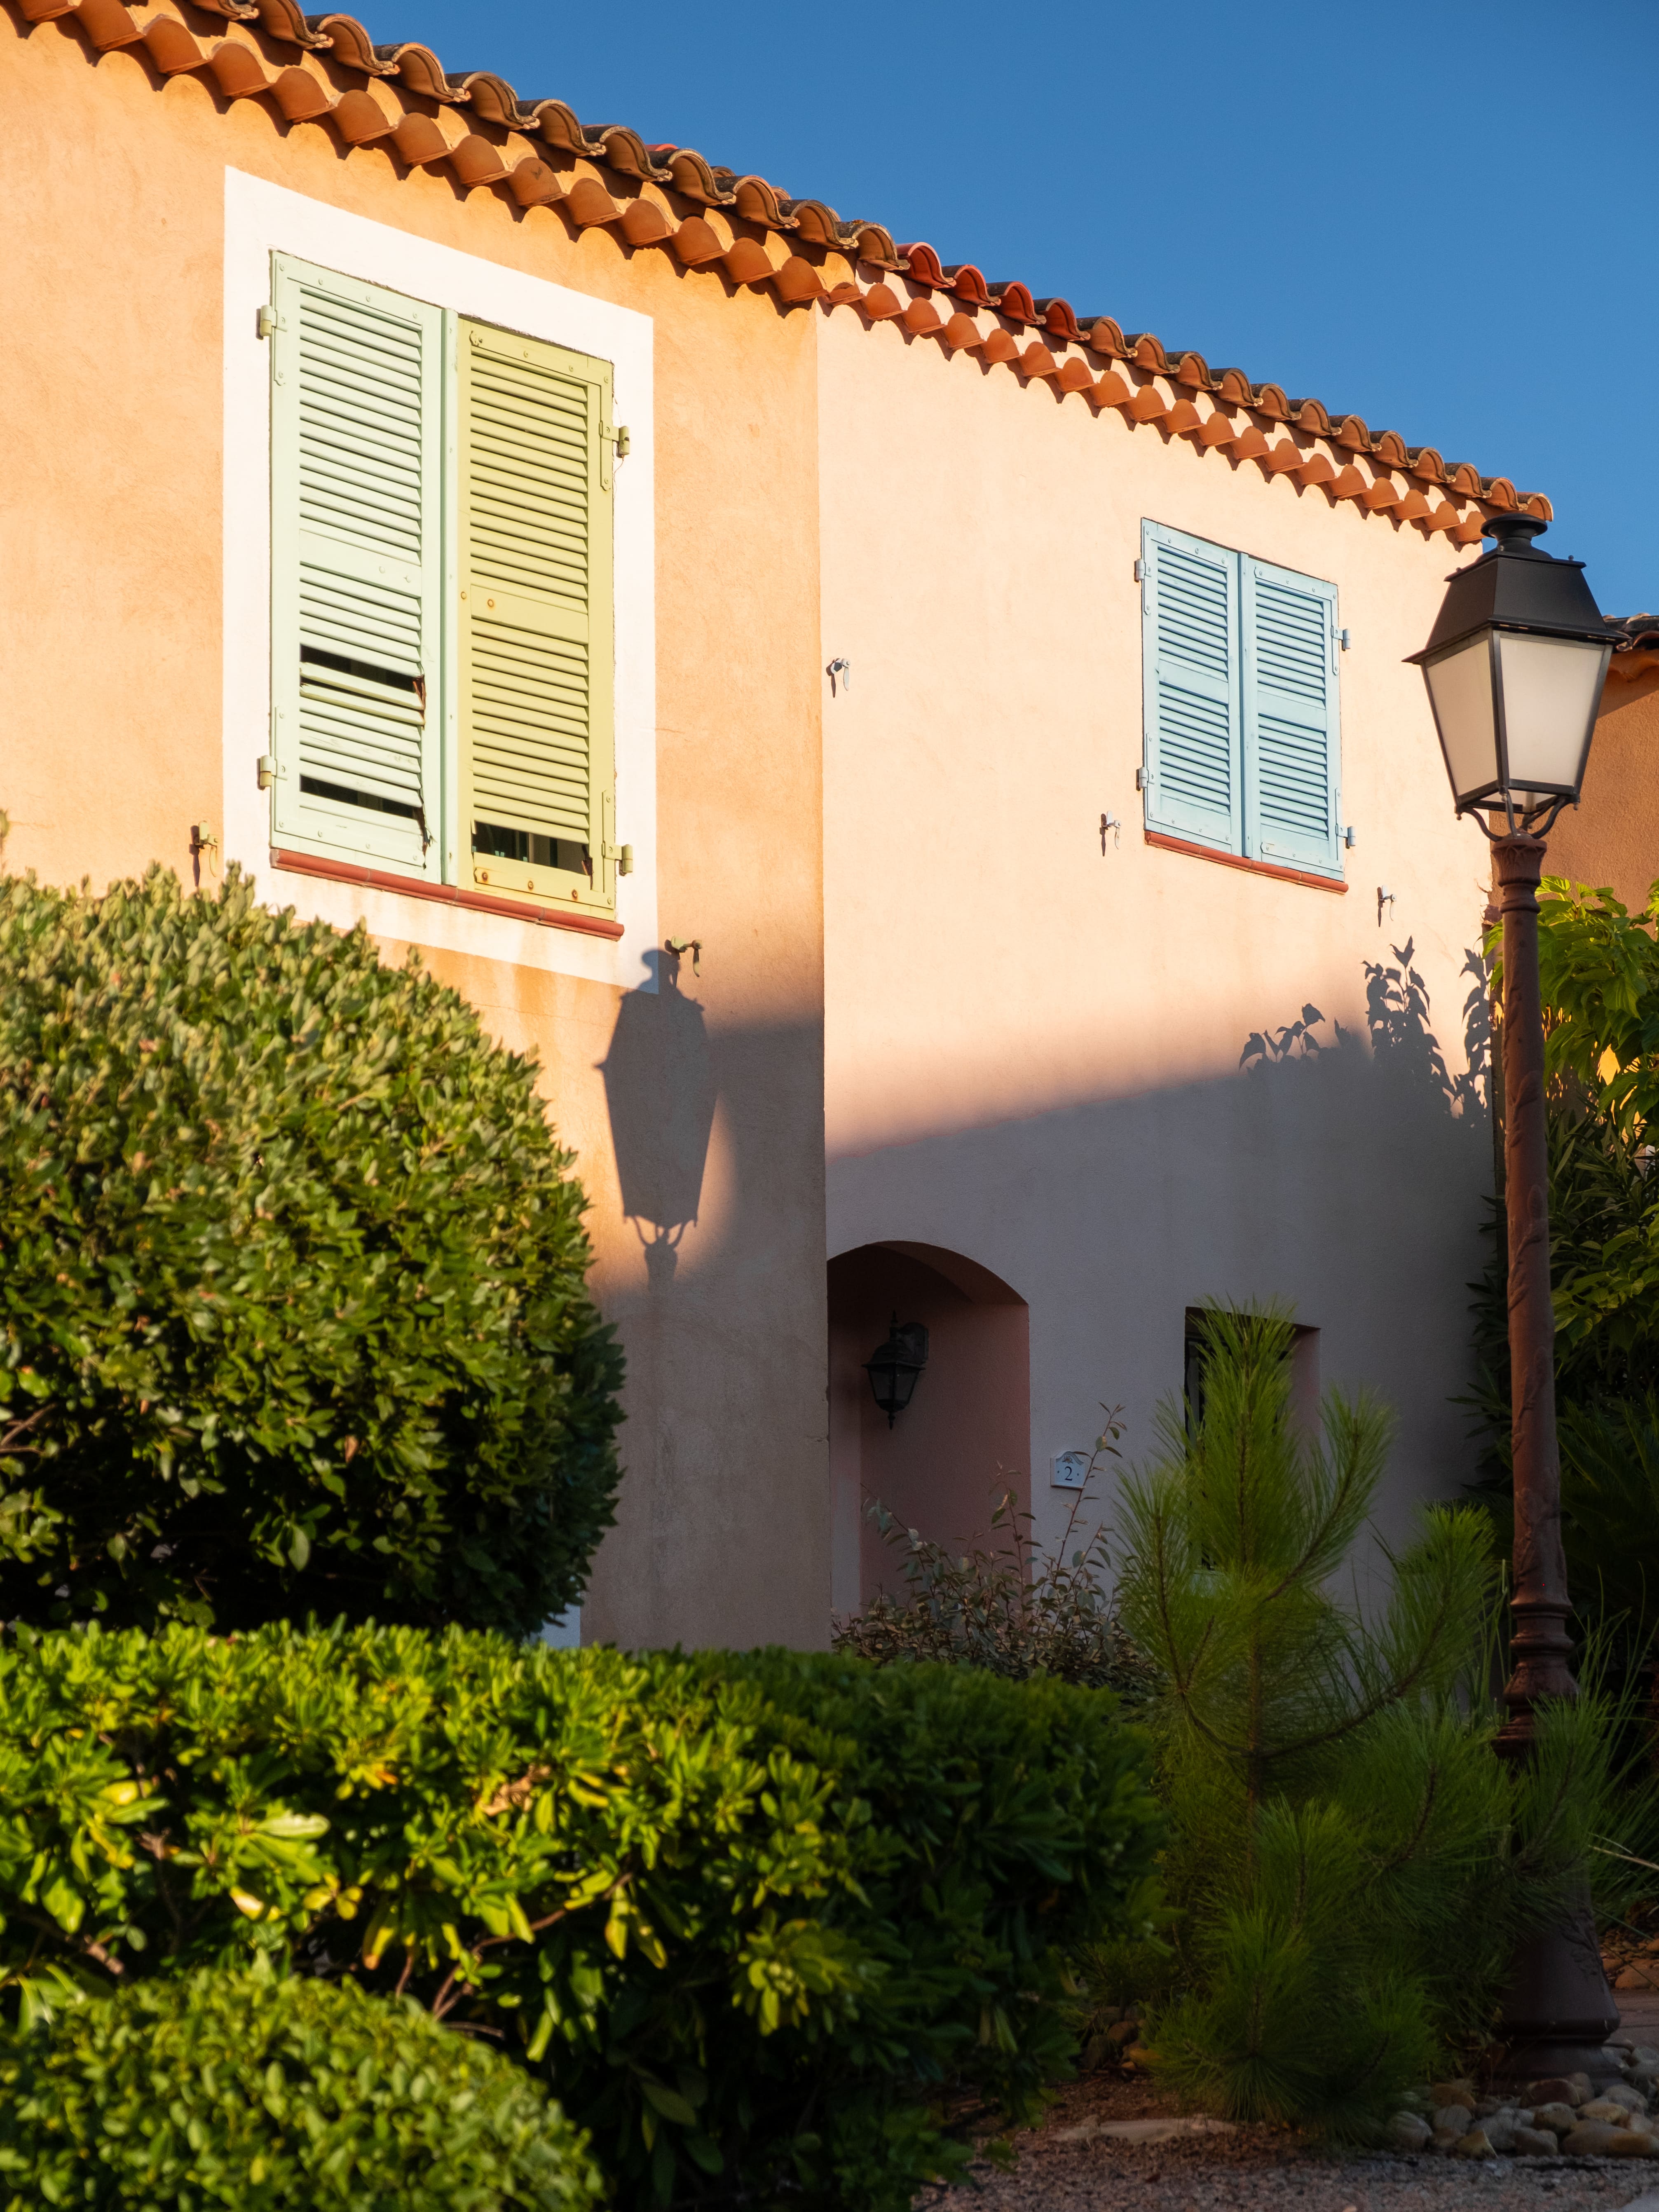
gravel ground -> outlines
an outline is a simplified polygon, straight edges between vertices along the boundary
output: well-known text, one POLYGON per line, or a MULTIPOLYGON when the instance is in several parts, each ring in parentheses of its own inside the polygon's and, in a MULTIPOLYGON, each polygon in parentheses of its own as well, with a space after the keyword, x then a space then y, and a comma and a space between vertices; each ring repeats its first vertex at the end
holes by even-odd
POLYGON ((940 2212, 1457 2212, 1465 2206, 1504 2212, 1614 2212, 1659 2187, 1659 2160, 1496 2159, 1480 2164, 1435 2156, 1365 2155, 1334 2159, 1305 2150, 1288 2131, 1252 2127, 1146 2145, 1073 2131, 1097 2124, 1168 2116, 1173 2109, 1133 2080, 1097 2074, 1065 2090, 1040 2129, 1016 2138, 1017 2164, 1009 2173, 976 2166, 973 2184, 944 2193, 940 2212))

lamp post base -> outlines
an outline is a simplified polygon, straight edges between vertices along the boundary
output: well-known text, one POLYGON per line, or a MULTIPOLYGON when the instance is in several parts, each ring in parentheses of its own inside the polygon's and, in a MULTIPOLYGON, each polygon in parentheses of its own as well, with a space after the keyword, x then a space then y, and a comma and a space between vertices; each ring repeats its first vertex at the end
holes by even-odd
POLYGON ((1522 2087, 1536 2079, 1583 2073, 1598 2087, 1620 2077, 1619 2061, 1605 2048, 1620 2020, 1604 1973, 1589 1903, 1587 1898, 1565 1915, 1560 1923, 1528 1937, 1516 1951, 1510 1987, 1502 2004, 1496 2034, 1506 2051, 1497 2075, 1504 2082, 1522 2087))

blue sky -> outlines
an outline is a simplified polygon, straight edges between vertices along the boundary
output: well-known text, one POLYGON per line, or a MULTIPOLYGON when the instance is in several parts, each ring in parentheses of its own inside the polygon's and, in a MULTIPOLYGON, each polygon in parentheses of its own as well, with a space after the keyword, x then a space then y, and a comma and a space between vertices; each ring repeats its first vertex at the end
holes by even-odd
POLYGON ((497 69, 526 97, 562 97, 589 124, 621 122, 811 197, 1030 287, 1283 386, 1551 496, 1558 516, 1548 549, 1580 556, 1604 611, 1659 608, 1658 294, 1650 259, 1659 210, 1659 7, 1651 0, 1408 0, 1319 7, 1059 0, 1042 8, 847 0, 833 9, 532 6, 527 1, 368 0, 357 10, 380 39, 422 39, 450 68, 497 69))

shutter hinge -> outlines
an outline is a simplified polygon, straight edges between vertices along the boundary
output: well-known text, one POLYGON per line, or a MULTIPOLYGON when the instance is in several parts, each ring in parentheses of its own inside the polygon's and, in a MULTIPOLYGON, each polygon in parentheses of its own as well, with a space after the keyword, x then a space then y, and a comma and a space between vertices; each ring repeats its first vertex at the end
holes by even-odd
POLYGON ((257 763, 258 787, 262 790, 271 788, 276 781, 283 776, 283 772, 275 755, 267 753, 259 757, 257 763))
POLYGON ((1139 766, 1135 772, 1135 787, 1139 792, 1150 788, 1151 780, 1149 773, 1145 766, 1139 766))
POLYGON ((1351 641, 1351 634, 1348 629, 1343 628, 1336 632, 1337 641, 1341 650, 1345 652, 1350 649, 1351 641))
POLYGON ((282 327, 276 309, 273 306, 267 305, 258 307, 256 321, 256 337, 262 340, 272 337, 282 327))
POLYGON ((1143 559, 1136 558, 1133 562, 1133 580, 1139 584, 1145 580, 1146 565, 1143 559))
POLYGON ((602 859, 615 862, 618 875, 629 875, 634 872, 634 852, 631 844, 614 844, 604 842, 601 848, 602 859))

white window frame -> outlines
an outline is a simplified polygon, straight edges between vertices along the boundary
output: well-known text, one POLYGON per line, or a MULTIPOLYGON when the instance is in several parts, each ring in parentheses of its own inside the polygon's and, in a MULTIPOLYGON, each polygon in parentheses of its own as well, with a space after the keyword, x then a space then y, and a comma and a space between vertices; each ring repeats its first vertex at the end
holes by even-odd
POLYGON ((226 173, 224 277, 223 855, 256 876, 262 898, 346 928, 362 920, 374 935, 632 988, 655 989, 657 945, 653 324, 649 317, 369 220, 228 167, 226 173), (271 256, 281 252, 469 317, 611 362, 617 420, 629 428, 629 453, 615 469, 615 697, 617 837, 634 846, 634 872, 617 880, 616 918, 624 932, 618 939, 272 866, 270 793, 258 788, 258 762, 270 748, 270 401, 269 344, 258 335, 259 308, 270 305, 271 256))

